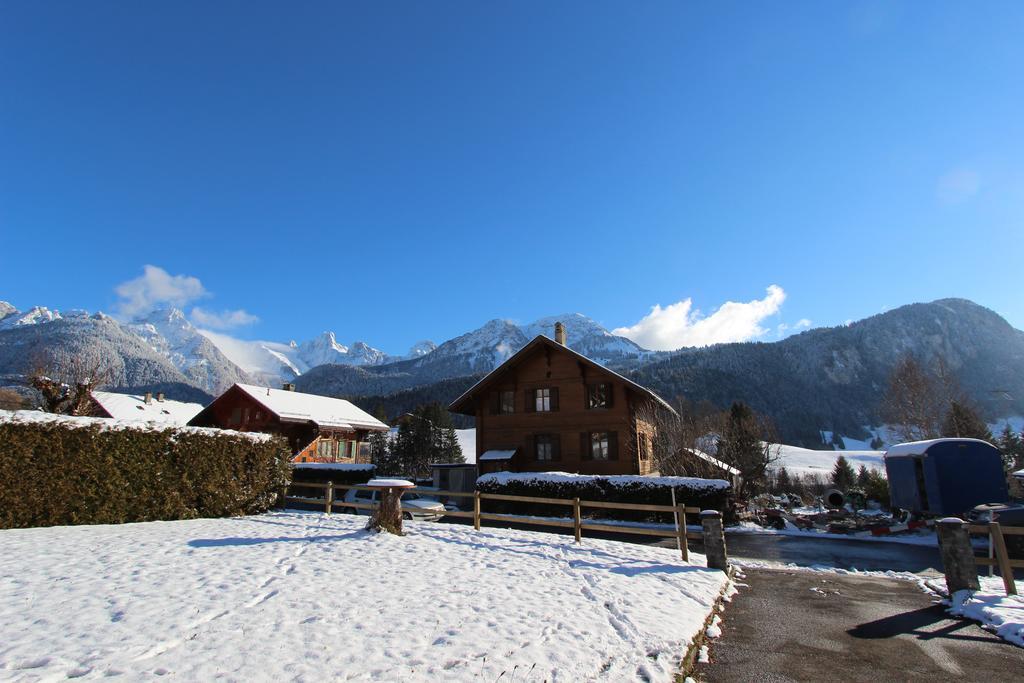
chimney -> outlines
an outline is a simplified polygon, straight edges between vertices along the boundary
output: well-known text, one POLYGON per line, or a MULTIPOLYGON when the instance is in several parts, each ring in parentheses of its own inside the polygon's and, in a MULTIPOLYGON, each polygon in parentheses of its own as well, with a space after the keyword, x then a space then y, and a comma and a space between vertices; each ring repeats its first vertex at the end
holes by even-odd
POLYGON ((152 392, 145 392, 144 397, 144 401, 147 405, 152 403, 152 400, 153 396, 152 392))
POLYGON ((282 387, 283 390, 288 391, 294 392, 295 390, 295 383, 285 382, 282 387))
POLYGON ((561 345, 566 346, 566 333, 565 328, 562 322, 555 322, 555 341, 561 345))
POLYGON ((164 392, 158 392, 156 395, 156 400, 159 402, 164 402, 165 398, 165 396, 164 392))

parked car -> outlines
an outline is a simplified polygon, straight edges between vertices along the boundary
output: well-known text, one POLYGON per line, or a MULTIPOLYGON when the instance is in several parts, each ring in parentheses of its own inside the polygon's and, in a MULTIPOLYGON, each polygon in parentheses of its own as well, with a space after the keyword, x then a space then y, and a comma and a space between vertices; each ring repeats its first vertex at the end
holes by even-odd
MULTIPOLYGON (((445 506, 439 502, 428 499, 414 492, 407 492, 402 496, 401 503, 402 507, 407 509, 403 511, 403 518, 407 520, 426 521, 439 521, 445 512, 445 506)), ((377 503, 379 499, 379 490, 350 489, 345 496, 345 502, 369 503, 377 503)), ((351 514, 356 514, 368 516, 372 514, 372 509, 364 508, 349 508, 343 507, 341 511, 351 514)))
MULTIPOLYGON (((993 503, 976 506, 968 516, 968 520, 974 524, 985 525, 993 521, 999 522, 1001 527, 1019 527, 1024 528, 1024 505, 1011 503, 993 503)), ((1024 535, 1016 534, 1006 534, 1004 540, 1011 558, 1020 559, 1024 558, 1024 535)))

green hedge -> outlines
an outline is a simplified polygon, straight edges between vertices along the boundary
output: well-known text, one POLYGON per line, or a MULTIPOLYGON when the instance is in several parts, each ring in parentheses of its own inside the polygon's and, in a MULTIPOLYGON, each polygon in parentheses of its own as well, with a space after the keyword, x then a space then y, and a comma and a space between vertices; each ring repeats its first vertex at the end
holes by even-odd
MULTIPOLYGON (((578 498, 582 500, 662 505, 672 505, 672 489, 675 489, 677 504, 721 511, 725 520, 730 522, 734 518, 733 491, 726 481, 678 477, 607 476, 574 475, 558 473, 507 473, 503 472, 480 476, 476 489, 483 493, 566 499, 578 498)), ((567 517, 572 515, 571 506, 484 500, 481 505, 483 510, 503 514, 567 517)), ((596 508, 583 508, 583 517, 645 522, 673 523, 672 513, 650 512, 596 508)), ((689 524, 699 524, 696 515, 687 520, 689 524)))
POLYGON ((229 516, 264 512, 275 503, 277 493, 288 484, 290 451, 284 439, 192 428, 156 430, 115 426, 101 419, 35 417, 30 421, 0 420, 0 528, 84 524, 98 524, 229 516))

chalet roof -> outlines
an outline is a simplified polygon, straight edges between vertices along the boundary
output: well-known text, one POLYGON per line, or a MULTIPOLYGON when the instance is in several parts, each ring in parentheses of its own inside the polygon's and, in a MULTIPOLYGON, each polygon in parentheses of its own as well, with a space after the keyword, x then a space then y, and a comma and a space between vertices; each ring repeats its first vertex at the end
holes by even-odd
POLYGON ((169 426, 184 426, 204 408, 201 404, 166 400, 160 401, 154 398, 147 404, 143 395, 128 394, 100 391, 92 391, 91 395, 94 401, 114 419, 154 423, 169 426))
POLYGON ((648 397, 675 414, 674 410, 665 400, 649 389, 613 371, 591 359, 555 341, 544 335, 538 335, 503 363, 485 376, 449 405, 449 411, 464 414, 473 414, 473 407, 471 401, 475 395, 491 384, 500 374, 514 366, 524 359, 536 348, 542 345, 546 345, 562 352, 568 353, 581 363, 620 380, 633 390, 648 397))
POLYGON ((288 422, 312 422, 321 427, 329 427, 339 429, 364 429, 376 431, 387 431, 389 427, 347 400, 292 391, 238 383, 235 386, 276 415, 280 420, 288 422))

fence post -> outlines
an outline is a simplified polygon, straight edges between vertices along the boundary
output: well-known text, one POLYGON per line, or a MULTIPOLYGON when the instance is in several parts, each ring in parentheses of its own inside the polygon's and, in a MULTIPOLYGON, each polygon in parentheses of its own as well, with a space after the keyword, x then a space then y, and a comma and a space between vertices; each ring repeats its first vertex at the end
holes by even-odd
POLYGON ((332 481, 326 482, 325 503, 325 514, 331 514, 332 510, 333 496, 334 492, 333 485, 332 481))
POLYGON ((1013 571, 1009 561, 1009 557, 1001 527, 998 522, 991 522, 989 526, 990 528, 990 545, 994 545, 995 549, 995 554, 999 563, 999 568, 1004 584, 1005 590, 1008 596, 1017 594, 1013 571))
POLYGON ((285 486, 281 486, 278 492, 278 507, 283 510, 287 508, 287 504, 286 497, 287 499, 288 485, 283 485, 285 486))
POLYGON ((580 499, 577 497, 573 499, 574 526, 575 543, 581 543, 582 532, 581 521, 581 510, 580 499))
POLYGON ((728 565, 726 547, 721 512, 714 510, 704 510, 700 514, 703 531, 704 548, 708 567, 728 572, 728 565))
POLYGON ((685 504, 679 504, 676 510, 676 521, 677 543, 679 549, 681 553, 682 560, 688 561, 688 540, 686 535, 685 504))
POLYGON ((976 563, 968 532, 968 525, 960 518, 950 517, 939 521, 937 525, 939 544, 947 588, 950 596, 963 589, 976 590, 980 589, 976 563))
POLYGON ((477 489, 474 493, 474 514, 473 521, 475 530, 480 531, 480 493, 477 489))

